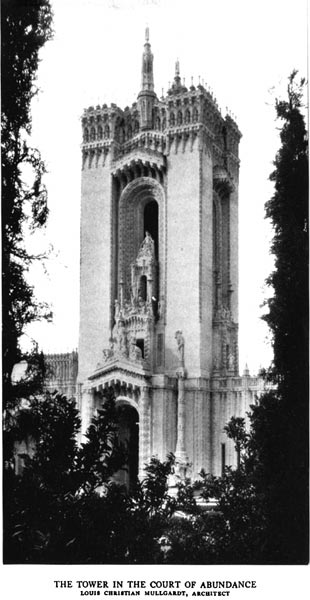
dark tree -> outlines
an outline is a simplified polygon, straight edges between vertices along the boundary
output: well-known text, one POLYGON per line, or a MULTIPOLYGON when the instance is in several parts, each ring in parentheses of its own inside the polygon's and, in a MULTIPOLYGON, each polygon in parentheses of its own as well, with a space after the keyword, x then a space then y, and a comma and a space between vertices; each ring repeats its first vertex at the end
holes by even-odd
POLYGON ((306 562, 308 557, 308 431, 309 427, 308 380, 308 173, 307 134, 302 109, 305 81, 296 82, 297 73, 293 72, 289 79, 287 100, 276 101, 277 118, 282 121, 281 144, 274 163, 275 169, 269 178, 274 182, 275 190, 273 197, 266 203, 266 215, 271 221, 274 232, 271 250, 275 258, 275 267, 268 280, 268 284, 273 288, 273 296, 267 303, 269 312, 264 317, 272 333, 274 360, 268 376, 275 386, 278 403, 274 403, 272 419, 277 437, 277 445, 270 449, 269 467, 265 459, 263 463, 271 475, 269 506, 271 521, 270 551, 279 562, 306 562), (270 473, 272 463, 275 469, 270 473))
POLYGON ((118 426, 114 402, 108 399, 93 419, 81 446, 77 442, 80 426, 79 412, 74 401, 56 393, 47 393, 38 398, 33 398, 27 407, 19 410, 15 423, 15 431, 9 430, 14 440, 27 441, 27 450, 22 457, 24 466, 17 475, 12 468, 4 470, 4 561, 8 563, 89 562, 103 561, 121 550, 113 547, 112 539, 119 519, 118 534, 120 541, 124 526, 122 516, 127 506, 124 500, 124 490, 114 485, 112 475, 125 463, 125 449, 118 444, 118 426))
POLYGON ((275 169, 269 178, 274 182, 275 192, 273 196, 266 204, 266 215, 271 221, 274 233, 271 251, 275 258, 275 269, 266 282, 274 289, 273 297, 267 301, 268 311, 264 318, 272 332, 273 337, 274 359, 270 374, 283 398, 292 401, 291 392, 298 389, 298 394, 295 393, 295 403, 305 404, 307 394, 308 342, 308 156, 307 152, 308 144, 304 118, 302 112, 302 104, 305 81, 301 80, 299 86, 296 81, 296 71, 289 77, 288 99, 276 102, 277 118, 284 122, 280 133, 281 145, 274 163, 275 169))
POLYGON ((154 458, 146 469, 145 480, 138 483, 134 492, 129 493, 126 488, 115 483, 114 474, 126 465, 126 448, 118 442, 119 422, 113 398, 106 399, 98 413, 92 420, 81 445, 77 444, 80 422, 75 402, 55 393, 32 399, 29 406, 19 411, 13 435, 14 440, 28 440, 28 451, 23 455, 24 467, 18 475, 11 469, 4 470, 4 563, 59 563, 63 564, 112 563, 152 563, 163 562, 161 538, 170 525, 171 517, 175 507, 175 501, 169 497, 167 480, 173 466, 173 456, 163 463, 154 458))
MULTIPOLYGON (((43 181, 45 168, 38 151, 30 147, 31 119, 31 101, 37 92, 35 82, 39 59, 39 51, 52 34, 52 14, 49 0, 4 0, 2 4, 1 32, 2 68, 2 217, 2 238, 3 242, 2 263, 3 291, 2 303, 3 311, 3 392, 5 405, 14 404, 18 395, 17 387, 11 388, 11 375, 14 364, 22 359, 20 340, 26 326, 33 321, 47 314, 46 306, 36 301, 33 290, 27 279, 27 271, 35 257, 28 252, 24 232, 44 226, 48 215, 46 190, 43 181)), ((38 354, 34 351, 35 361, 38 354)))

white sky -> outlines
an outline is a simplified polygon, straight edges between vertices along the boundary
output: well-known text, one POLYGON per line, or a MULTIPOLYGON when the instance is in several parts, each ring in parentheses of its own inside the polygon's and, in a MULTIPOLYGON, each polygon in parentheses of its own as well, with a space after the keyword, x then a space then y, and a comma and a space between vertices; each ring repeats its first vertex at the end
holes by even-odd
POLYGON ((267 294, 263 283, 273 267, 269 251, 270 230, 264 218, 264 203, 272 194, 272 187, 268 179, 279 143, 274 107, 274 97, 285 94, 287 79, 294 67, 306 76, 306 29, 307 23, 306 0, 190 0, 53 0, 55 37, 43 48, 37 82, 42 91, 33 103, 33 145, 40 149, 49 171, 46 181, 49 194, 50 217, 44 236, 36 234, 32 244, 41 249, 52 243, 54 250, 46 264, 47 274, 40 265, 32 273, 38 298, 49 302, 54 312, 54 324, 35 324, 28 331, 45 351, 63 352, 77 347, 79 316, 79 242, 81 143, 80 117, 84 108, 92 104, 114 102, 122 108, 135 101, 140 88, 140 74, 145 25, 149 24, 154 63, 155 90, 159 96, 163 87, 166 92, 174 74, 175 59, 180 61, 181 75, 189 86, 193 75, 195 85, 200 75, 213 90, 220 106, 224 111, 226 106, 235 114, 242 133, 239 200, 240 206, 239 241, 240 264, 239 315, 240 333, 240 371, 246 360, 254 374, 260 365, 268 366, 272 353, 266 341, 267 328, 260 320, 260 306, 267 294))

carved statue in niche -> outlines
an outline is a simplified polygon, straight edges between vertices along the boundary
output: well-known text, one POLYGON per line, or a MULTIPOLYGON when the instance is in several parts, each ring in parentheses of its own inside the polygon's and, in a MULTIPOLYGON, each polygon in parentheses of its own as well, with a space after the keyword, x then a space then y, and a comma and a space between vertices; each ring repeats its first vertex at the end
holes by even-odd
POLYGON ((126 357, 128 353, 127 348, 127 339, 124 321, 120 319, 118 323, 117 336, 117 342, 118 352, 122 355, 126 357))
POLYGON ((214 371, 219 371, 220 369, 220 360, 218 356, 215 356, 214 358, 213 367, 214 371))
POLYGON ((145 302, 145 301, 142 294, 142 290, 140 288, 138 295, 138 305, 140 308, 144 306, 145 302))
POLYGON ((233 352, 229 352, 228 357, 228 368, 230 371, 234 371, 235 367, 235 358, 233 352))
POLYGON ((179 360, 179 362, 180 366, 184 366, 184 338, 181 330, 177 330, 175 334, 175 338, 177 342, 177 349, 179 360))
POLYGON ((137 258, 138 259, 145 256, 149 256, 153 258, 155 254, 155 250, 154 241, 148 231, 146 231, 144 240, 143 241, 140 247, 139 252, 137 258))

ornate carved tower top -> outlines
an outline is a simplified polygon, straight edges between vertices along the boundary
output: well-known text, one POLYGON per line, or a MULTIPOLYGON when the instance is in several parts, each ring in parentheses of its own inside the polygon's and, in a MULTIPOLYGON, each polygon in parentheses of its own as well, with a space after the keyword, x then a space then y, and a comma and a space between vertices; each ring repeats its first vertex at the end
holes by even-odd
POLYGON ((138 96, 138 100, 141 118, 141 129, 152 129, 153 125, 153 111, 154 101, 156 97, 154 90, 153 65, 153 55, 151 51, 151 47, 149 41, 149 29, 147 26, 145 33, 145 39, 144 50, 142 58, 142 73, 141 90, 138 96))

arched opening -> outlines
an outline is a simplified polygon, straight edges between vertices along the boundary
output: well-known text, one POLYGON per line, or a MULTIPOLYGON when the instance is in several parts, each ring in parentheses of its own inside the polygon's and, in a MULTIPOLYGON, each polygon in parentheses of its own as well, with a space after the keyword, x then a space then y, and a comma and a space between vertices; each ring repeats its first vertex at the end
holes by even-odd
POLYGON ((127 450, 127 463, 124 468, 117 472, 114 478, 117 482, 126 486, 128 490, 132 490, 136 485, 138 478, 138 467, 139 445, 139 416, 137 410, 129 404, 121 402, 117 402, 117 410, 119 419, 119 441, 125 445, 127 450))
POLYGON ((147 279, 145 275, 142 275, 140 279, 139 294, 139 295, 142 299, 145 302, 147 299, 147 279))
POLYGON ((147 231, 148 231, 153 239, 154 240, 155 252, 156 259, 158 260, 158 205, 156 201, 152 200, 145 205, 144 212, 144 237, 147 231))
POLYGON ((141 355, 144 360, 145 355, 144 357, 144 350, 145 352, 144 345, 144 340, 143 338, 139 339, 141 338, 137 339, 136 340, 136 345, 141 351, 141 355))
POLYGON ((157 315, 157 304, 164 279, 164 245, 163 216, 164 195, 163 188, 157 180, 149 176, 150 169, 148 167, 148 175, 142 174, 128 184, 120 194, 118 217, 118 255, 116 259, 118 263, 117 278, 117 294, 119 289, 119 282, 123 280, 123 290, 124 298, 130 299, 132 293, 138 294, 141 275, 148 275, 148 269, 139 269, 133 279, 132 265, 137 259, 140 248, 148 231, 154 242, 154 251, 156 262, 150 266, 152 274, 151 285, 148 281, 149 300, 155 299, 155 304, 152 311, 157 315))

